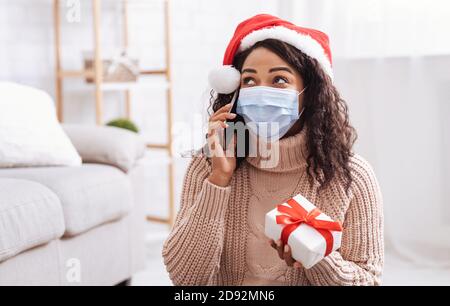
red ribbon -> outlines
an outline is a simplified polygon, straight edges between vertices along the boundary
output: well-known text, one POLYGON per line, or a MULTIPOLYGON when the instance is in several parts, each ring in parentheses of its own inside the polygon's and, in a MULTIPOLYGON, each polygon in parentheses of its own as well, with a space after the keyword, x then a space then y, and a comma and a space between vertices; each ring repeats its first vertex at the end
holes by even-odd
POLYGON ((331 253, 333 245, 333 234, 329 231, 342 231, 342 227, 340 223, 341 222, 320 220, 316 219, 322 212, 317 208, 315 208, 308 213, 295 199, 290 199, 286 202, 290 205, 290 207, 281 204, 277 205, 277 210, 283 214, 275 216, 277 224, 285 224, 281 234, 281 239, 285 245, 287 244, 290 234, 303 223, 311 226, 317 230, 324 238, 326 242, 326 246, 325 257, 331 253))

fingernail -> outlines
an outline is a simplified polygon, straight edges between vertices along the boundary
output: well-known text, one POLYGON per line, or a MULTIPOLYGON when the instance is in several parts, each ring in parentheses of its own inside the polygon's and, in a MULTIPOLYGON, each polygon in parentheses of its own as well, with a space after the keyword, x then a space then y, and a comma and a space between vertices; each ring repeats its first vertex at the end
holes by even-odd
POLYGON ((279 248, 281 245, 281 240, 277 240, 277 242, 276 243, 279 248))
POLYGON ((296 269, 300 268, 300 264, 297 262, 294 263, 294 268, 298 268, 296 269))
POLYGON ((285 253, 289 252, 289 246, 286 244, 284 247, 284 251, 285 253))
POLYGON ((234 119, 237 115, 235 113, 230 113, 230 114, 234 119))

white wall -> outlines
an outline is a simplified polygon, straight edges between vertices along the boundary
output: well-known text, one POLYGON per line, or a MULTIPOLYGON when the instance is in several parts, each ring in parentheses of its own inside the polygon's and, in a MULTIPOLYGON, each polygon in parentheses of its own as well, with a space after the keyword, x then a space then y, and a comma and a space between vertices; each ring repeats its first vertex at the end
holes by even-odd
MULTIPOLYGON (((278 10, 278 1, 241 0, 172 0, 172 46, 174 119, 178 127, 186 125, 194 126, 192 112, 201 112, 206 101, 202 100, 202 95, 207 87, 207 75, 210 69, 220 64, 227 44, 233 33, 237 23, 252 15, 263 12, 276 14, 278 10)), ((8 80, 39 87, 54 95, 54 47, 52 5, 53 0, 0 0, 0 80, 8 80)), ((130 52, 139 55, 144 68, 158 69, 164 67, 162 2, 158 0, 130 0, 130 52)), ((145 137, 151 142, 163 142, 165 138, 165 91, 146 88, 132 91, 133 99, 132 117, 143 130, 145 137)), ((92 50, 93 40, 91 29, 92 20, 90 0, 81 0, 81 22, 69 23, 64 20, 62 31, 63 55, 63 67, 67 69, 80 69, 82 65, 82 52, 88 50, 92 50)), ((68 79, 64 82, 65 92, 65 122, 91 124, 95 123, 93 86, 86 86, 83 80, 68 79)), ((106 54, 114 54, 120 50, 121 40, 120 0, 103 0, 102 21, 102 47, 106 54)), ((123 94, 118 92, 105 92, 105 121, 124 114, 123 94)), ((166 211, 166 184, 152 184, 149 188, 149 193, 154 200, 152 204, 154 212, 162 214, 166 211)), ((148 166, 145 174, 151 182, 166 181, 165 168, 159 163, 148 166)), ((178 158, 176 162, 177 174, 177 196, 187 159, 178 158)), ((64 19, 67 14, 67 0, 60 0, 64 19)))
POLYGON ((390 58, 382 60, 367 59, 353 60, 336 60, 335 67, 337 84, 344 98, 348 101, 352 122, 357 128, 359 136, 356 150, 370 161, 375 169, 382 188, 385 205, 387 231, 391 237, 397 237, 403 242, 429 234, 433 228, 450 228, 450 215, 448 207, 450 200, 449 182, 450 164, 450 126, 448 122, 450 115, 450 75, 447 70, 450 65, 450 55, 419 58, 390 58), (415 234, 411 234, 410 224, 414 224, 415 234))
POLYGON ((294 22, 304 26, 318 28, 330 35, 334 57, 339 58, 376 58, 400 56, 446 55, 450 53, 450 40, 446 39, 450 25, 450 3, 445 0, 326 0, 288 0, 287 2, 291 7, 289 16, 294 22))

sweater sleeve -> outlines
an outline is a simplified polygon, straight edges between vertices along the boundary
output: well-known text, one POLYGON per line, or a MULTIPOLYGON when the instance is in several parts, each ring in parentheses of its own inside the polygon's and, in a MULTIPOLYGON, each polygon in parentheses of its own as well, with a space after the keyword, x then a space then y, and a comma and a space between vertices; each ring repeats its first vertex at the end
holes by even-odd
POLYGON ((339 250, 335 251, 311 268, 304 271, 308 279, 313 285, 380 285, 384 259, 383 221, 382 198, 378 183, 370 165, 358 156, 352 163, 354 194, 345 216, 341 246, 339 250))
POLYGON ((181 197, 180 209, 177 215, 174 226, 164 244, 162 253, 167 270, 174 285, 212 285, 219 268, 224 239, 225 215, 229 200, 231 187, 219 187, 208 181, 209 166, 205 156, 201 155, 193 158, 188 167, 184 180, 181 197))

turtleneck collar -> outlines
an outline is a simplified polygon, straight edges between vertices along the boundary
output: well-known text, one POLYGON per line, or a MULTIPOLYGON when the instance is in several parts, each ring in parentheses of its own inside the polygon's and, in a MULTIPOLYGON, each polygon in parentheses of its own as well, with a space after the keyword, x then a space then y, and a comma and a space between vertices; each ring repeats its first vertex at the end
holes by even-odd
MULTIPOLYGON (((306 147, 306 126, 300 132, 294 135, 281 139, 278 141, 271 144, 262 143, 261 145, 264 149, 262 150, 258 148, 257 152, 246 158, 247 162, 253 166, 264 171, 273 172, 285 172, 305 168, 307 164, 306 161, 307 152, 306 147)), ((251 136, 250 142, 255 144, 256 138, 251 136)))

